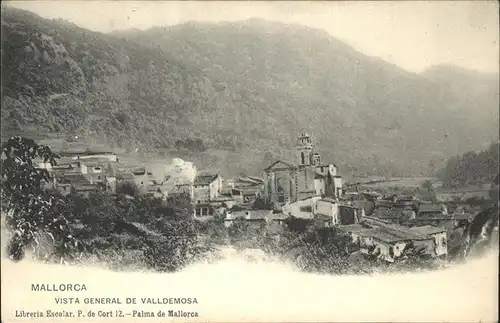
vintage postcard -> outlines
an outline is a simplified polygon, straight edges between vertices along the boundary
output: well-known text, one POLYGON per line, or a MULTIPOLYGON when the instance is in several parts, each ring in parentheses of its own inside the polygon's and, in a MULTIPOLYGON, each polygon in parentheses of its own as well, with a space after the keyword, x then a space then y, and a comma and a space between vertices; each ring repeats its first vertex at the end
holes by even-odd
POLYGON ((499 4, 495 1, 313 1, 2 1, 1 8, 1 177, 1 323, 71 322, 498 322, 499 112, 499 4))

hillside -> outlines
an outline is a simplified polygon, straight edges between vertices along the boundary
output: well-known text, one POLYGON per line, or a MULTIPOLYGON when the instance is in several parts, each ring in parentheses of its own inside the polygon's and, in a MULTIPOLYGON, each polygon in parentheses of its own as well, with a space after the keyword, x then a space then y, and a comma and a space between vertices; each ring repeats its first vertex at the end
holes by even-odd
POLYGON ((458 156, 452 157, 447 161, 446 166, 439 170, 438 175, 446 187, 456 188, 471 185, 478 185, 486 183, 488 184, 492 182, 495 177, 499 174, 500 159, 499 152, 499 142, 490 145, 488 148, 481 151, 470 151, 458 156))
POLYGON ((117 38, 89 31, 63 21, 48 21, 28 12, 8 8, 2 11, 2 76, 3 88, 2 133, 31 130, 39 132, 73 134, 102 137, 104 142, 121 146, 162 147, 173 145, 175 139, 193 135, 193 123, 188 117, 201 109, 200 104, 192 104, 193 98, 197 98, 200 102, 210 102, 211 96, 209 82, 197 69, 190 69, 167 56, 161 51, 148 49, 117 38))
POLYGON ((472 86, 465 88, 448 84, 478 84, 467 75, 440 78, 410 73, 377 58, 368 57, 319 30, 258 20, 236 23, 213 24, 193 23, 144 31, 135 30, 106 35, 89 31, 62 21, 49 21, 32 14, 9 8, 2 13, 3 86, 2 133, 38 129, 44 132, 99 137, 112 146, 164 149, 166 154, 194 160, 200 168, 214 168, 232 174, 243 171, 255 173, 274 158, 292 158, 296 132, 305 128, 315 135, 325 160, 337 163, 342 171, 359 175, 374 174, 391 176, 433 173, 449 156, 488 145, 498 134, 498 78, 480 80, 484 87, 472 86))

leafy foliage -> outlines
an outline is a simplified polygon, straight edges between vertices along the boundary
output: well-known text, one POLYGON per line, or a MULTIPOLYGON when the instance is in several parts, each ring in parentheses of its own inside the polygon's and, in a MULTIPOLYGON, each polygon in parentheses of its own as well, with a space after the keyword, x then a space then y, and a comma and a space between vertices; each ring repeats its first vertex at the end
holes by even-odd
POLYGON ((499 143, 497 142, 491 144, 488 149, 478 152, 474 151, 470 151, 460 156, 450 158, 444 168, 440 170, 438 174, 446 187, 459 187, 469 185, 475 185, 485 183, 490 183, 498 173, 498 169, 500 165, 499 152, 499 143))
MULTIPOLYGON (((267 223, 237 219, 226 229, 222 217, 203 223, 197 222, 192 218, 193 211, 189 195, 176 195, 167 199, 167 201, 138 193, 128 194, 110 194, 100 191, 93 192, 86 196, 71 194, 64 196, 54 190, 44 189, 43 181, 49 180, 46 172, 38 169, 33 162, 35 157, 55 163, 56 156, 47 146, 41 146, 26 138, 12 137, 3 145, 2 176, 2 211, 7 213, 8 228, 13 234, 8 249, 12 259, 20 259, 24 256, 26 247, 34 245, 34 255, 45 260, 87 261, 95 257, 115 268, 145 267, 158 271, 175 271, 210 254, 217 245, 228 244, 244 248, 261 248, 270 254, 292 262, 306 271, 341 274, 357 272, 368 272, 369 268, 353 266, 349 258, 353 247, 349 237, 335 228, 314 228, 309 220, 291 218, 286 222, 286 226, 277 234, 270 231, 267 223), (47 251, 40 250, 44 245, 49 247, 47 251)), ((401 266, 423 266, 427 260, 409 247, 401 266)), ((384 268, 384 263, 374 265, 378 268, 384 268)))
POLYGON ((13 259, 19 260, 23 258, 26 247, 33 246, 35 252, 41 235, 48 234, 57 246, 56 251, 63 254, 72 247, 77 247, 77 242, 72 235, 66 217, 66 202, 61 196, 50 194, 43 188, 44 183, 51 180, 46 170, 40 169, 34 163, 34 158, 39 158, 44 162, 54 163, 58 156, 51 151, 49 147, 38 145, 32 140, 21 137, 12 137, 2 145, 2 159, 1 172, 2 176, 1 197, 1 211, 7 215, 6 220, 7 227, 13 234, 9 246, 9 256, 13 259))
POLYGON ((118 184, 116 188, 116 192, 119 194, 125 194, 130 196, 133 197, 139 196, 140 192, 140 190, 137 184, 133 182, 123 182, 119 184, 118 184))

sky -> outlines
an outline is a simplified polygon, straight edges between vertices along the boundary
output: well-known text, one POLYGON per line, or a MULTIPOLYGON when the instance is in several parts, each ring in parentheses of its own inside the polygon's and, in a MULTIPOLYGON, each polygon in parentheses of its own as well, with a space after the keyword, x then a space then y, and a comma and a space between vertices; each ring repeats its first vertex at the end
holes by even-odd
POLYGON ((455 65, 468 69, 491 73, 498 73, 499 63, 499 26, 498 3, 494 1, 421 1, 392 1, 388 2, 370 1, 289 2, 285 1, 254 2, 234 1, 207 1, 203 2, 187 1, 182 2, 168 1, 38 1, 7 1, 8 5, 31 11, 47 18, 62 18, 85 28, 103 32, 132 28, 145 29, 155 26, 168 26, 190 21, 214 22, 244 20, 252 18, 259 18, 288 23, 296 23, 325 30, 335 37, 344 41, 365 54, 380 57, 409 71, 420 72, 434 65, 443 64, 455 65))

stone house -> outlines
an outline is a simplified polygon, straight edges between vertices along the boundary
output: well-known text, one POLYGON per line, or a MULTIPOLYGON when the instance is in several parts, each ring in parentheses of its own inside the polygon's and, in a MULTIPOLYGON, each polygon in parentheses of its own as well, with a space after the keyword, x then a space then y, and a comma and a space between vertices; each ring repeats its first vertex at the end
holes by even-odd
POLYGON ((329 227, 359 223, 365 215, 364 209, 353 206, 352 205, 340 204, 338 200, 331 198, 327 197, 316 201, 314 205, 313 212, 315 218, 319 219, 323 219, 325 226, 329 227))
POLYGON ((92 192, 101 191, 107 191, 108 189, 105 184, 106 183, 98 182, 91 183, 87 177, 82 174, 78 172, 67 172, 69 173, 58 174, 57 183, 55 188, 65 195, 72 193, 87 195, 92 192))
POLYGON ((175 184, 168 193, 168 195, 172 197, 187 194, 190 198, 192 202, 194 198, 194 189, 193 185, 189 184, 175 184))
POLYGON ((217 174, 205 174, 196 176, 193 183, 193 200, 195 204, 203 203, 207 203, 212 200, 216 198, 221 194, 222 184, 222 178, 217 174))
POLYGON ((418 248, 422 248, 426 253, 435 257, 440 257, 446 254, 446 232, 438 228, 409 228, 371 217, 365 217, 362 223, 342 226, 338 229, 347 233, 351 236, 353 242, 359 245, 361 252, 367 254, 372 253, 389 262, 394 262, 397 258, 401 256, 407 245, 412 244, 418 248))
POLYGON ((224 224, 226 227, 230 227, 235 221, 240 220, 245 221, 249 225, 252 230, 263 230, 271 236, 276 236, 282 231, 286 224, 286 220, 290 217, 288 215, 281 213, 274 213, 270 210, 243 210, 239 211, 228 211, 225 213, 224 224))
POLYGON ((340 206, 339 204, 338 223, 340 225, 346 225, 358 223, 362 221, 365 216, 365 212, 363 208, 356 207, 351 205, 345 205, 341 204, 340 206))
POLYGON ((339 213, 339 203, 337 199, 327 197, 316 201, 313 208, 313 213, 316 218, 326 220, 325 225, 330 226, 335 226, 340 224, 339 213))
POLYGON ((307 219, 313 219, 314 217, 313 209, 317 201, 322 199, 320 196, 313 196, 306 198, 290 203, 283 205, 282 209, 282 213, 298 218, 307 219))
POLYGON ((444 217, 448 216, 448 212, 446 204, 442 203, 420 203, 417 214, 419 218, 428 217, 444 217))
POLYGON ((103 159, 107 159, 109 162, 113 162, 116 163, 119 161, 117 156, 115 153, 107 151, 106 151, 85 150, 87 151, 83 151, 67 152, 61 153, 61 156, 65 156, 70 157, 75 160, 83 160, 95 158, 103 159))
POLYGON ((234 200, 238 202, 240 204, 246 205, 250 205, 259 197, 261 192, 261 188, 259 187, 239 187, 231 190, 231 195, 233 196, 234 200))
POLYGON ((447 255, 448 248, 447 243, 447 233, 445 229, 428 225, 423 226, 419 226, 410 228, 410 230, 419 234, 426 236, 432 237, 434 240, 434 246, 433 254, 439 257, 447 255))

